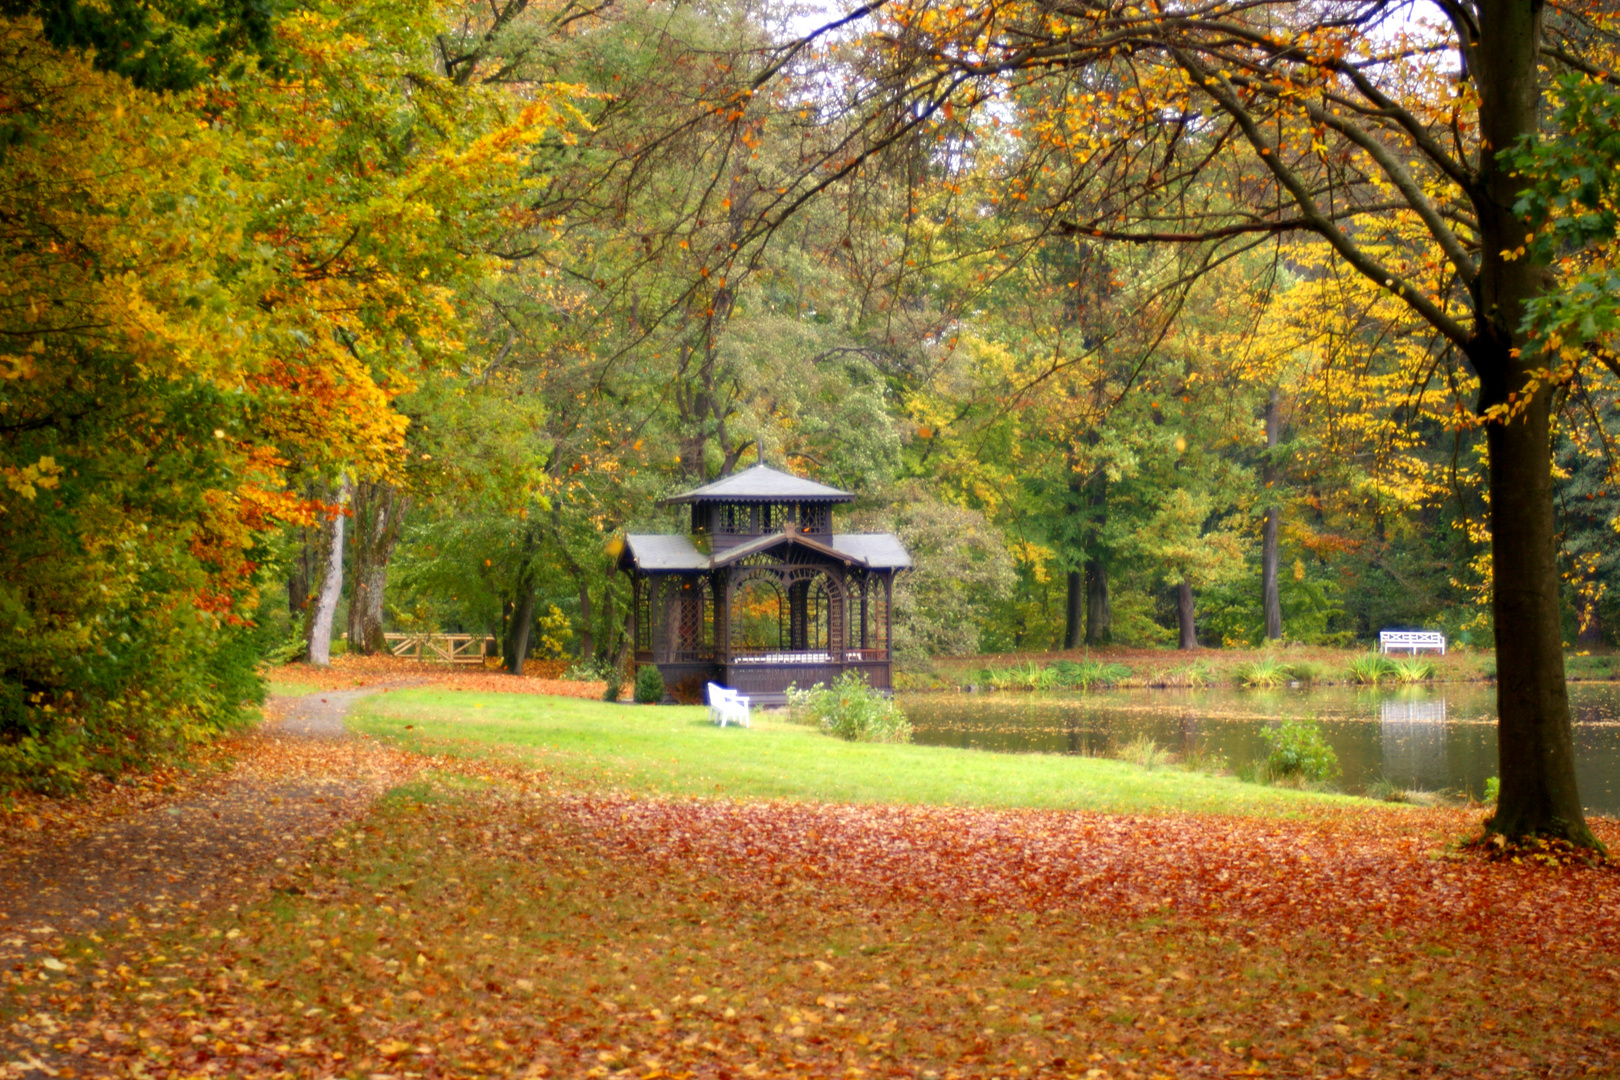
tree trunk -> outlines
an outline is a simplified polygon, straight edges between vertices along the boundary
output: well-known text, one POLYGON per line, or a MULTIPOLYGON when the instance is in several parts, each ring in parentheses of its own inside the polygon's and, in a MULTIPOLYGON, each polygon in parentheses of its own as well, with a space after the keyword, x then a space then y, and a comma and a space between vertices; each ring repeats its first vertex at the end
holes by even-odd
MULTIPOLYGON (((1282 621, 1278 580, 1280 507, 1274 502, 1267 507, 1263 533, 1262 568, 1262 595, 1266 638, 1278 641, 1282 636, 1282 621)), ((1278 388, 1273 387, 1270 392, 1265 415, 1265 429, 1267 445, 1267 456, 1263 471, 1263 481, 1270 497, 1277 473, 1274 455, 1279 439, 1280 417, 1278 388)))
POLYGON ((581 573, 578 580, 578 589, 580 608, 580 623, 581 629, 578 656, 581 661, 589 661, 594 658, 595 648, 595 637, 592 623, 590 593, 585 575, 581 573))
POLYGON ((288 596, 289 614, 300 620, 304 620, 311 597, 311 588, 316 579, 319 559, 318 543, 322 535, 322 530, 318 528, 299 527, 297 531, 299 546, 298 551, 291 564, 288 577, 288 596))
POLYGON ((1063 648, 1068 649, 1078 649, 1084 640, 1085 579, 1081 570, 1074 570, 1067 572, 1066 616, 1063 648))
POLYGON ((350 648, 367 655, 386 651, 383 624, 383 604, 389 560, 400 535, 403 516, 410 503, 393 484, 363 482, 356 486, 354 498, 353 556, 348 628, 350 648))
POLYGON ((1107 521, 1107 473, 1099 467, 1087 485, 1087 560, 1085 566, 1086 590, 1086 643, 1090 646, 1106 645, 1111 639, 1111 611, 1109 597, 1107 560, 1103 545, 1103 536, 1107 521))
POLYGON ((526 536, 522 560, 515 583, 514 600, 509 606, 510 616, 502 636, 503 658, 508 672, 522 676, 532 634, 536 602, 534 574, 532 564, 539 548, 538 532, 532 526, 526 536))
POLYGON ((1184 579, 1177 585, 1177 609, 1180 638, 1179 649, 1184 650, 1194 650, 1199 647, 1196 635, 1194 594, 1190 583, 1184 579))
POLYGON ((1521 410, 1509 420, 1492 417, 1486 422, 1493 543, 1493 609, 1497 638, 1500 798, 1486 829, 1512 837, 1547 835, 1602 849, 1584 821, 1576 780, 1571 720, 1563 662, 1550 449, 1552 387, 1542 384, 1526 403, 1529 370, 1544 363, 1521 330, 1525 304, 1551 287, 1548 273, 1530 259, 1505 257, 1522 242, 1526 227, 1512 209, 1521 184, 1495 156, 1537 128, 1541 4, 1535 0, 1481 0, 1476 83, 1480 91, 1481 159, 1475 203, 1479 215, 1481 256, 1475 336, 1467 351, 1481 383, 1480 412, 1511 404, 1521 410))
POLYGON ((507 632, 506 664, 509 673, 519 676, 523 674, 533 626, 536 598, 532 580, 525 575, 507 632))
MULTIPOLYGON (((343 586, 344 541, 346 513, 340 512, 333 515, 322 527, 321 572, 311 619, 308 624, 308 660, 312 665, 326 667, 330 665, 330 648, 335 616, 343 586)), ((345 476, 339 489, 337 503, 346 512, 351 490, 349 480, 345 476)))
POLYGON ((1111 611, 1109 595, 1109 583, 1107 565, 1099 558, 1092 558, 1086 563, 1085 574, 1086 602, 1086 618, 1085 639, 1088 646, 1101 646, 1111 642, 1111 611))

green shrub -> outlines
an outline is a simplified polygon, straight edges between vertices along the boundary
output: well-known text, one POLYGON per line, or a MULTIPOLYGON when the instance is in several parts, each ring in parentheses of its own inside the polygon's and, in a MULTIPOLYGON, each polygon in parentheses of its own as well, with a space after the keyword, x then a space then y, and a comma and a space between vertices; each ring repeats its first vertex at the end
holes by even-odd
POLYGON ((1340 769, 1336 753, 1324 738, 1319 724, 1311 721, 1290 721, 1261 733, 1270 750, 1265 763, 1266 770, 1272 780, 1297 779, 1312 782, 1327 782, 1338 776, 1340 769))
POLYGON ((1491 804, 1496 804, 1499 800, 1500 786, 1500 778, 1496 776, 1488 777, 1485 784, 1484 798, 1484 802, 1491 804))
POLYGON ((662 676, 656 665, 648 664, 639 668, 635 678, 633 694, 634 700, 639 703, 648 704, 661 702, 665 694, 665 688, 662 676))
POLYGON ((1403 803, 1408 801, 1407 792, 1386 777, 1381 776, 1369 784, 1364 793, 1366 797, 1374 800, 1397 803, 1403 803))
POLYGON ((1185 754, 1179 764, 1184 771, 1219 775, 1228 771, 1228 762, 1223 756, 1215 752, 1195 748, 1185 754))
POLYGON ((845 672, 829 686, 819 683, 807 690, 788 688, 787 697, 790 721, 815 726, 825 733, 850 741, 885 743, 902 743, 911 741, 912 726, 892 698, 870 688, 858 672, 845 672))
POLYGON ((1438 668, 1431 659, 1415 658, 1392 661, 1392 676, 1398 683, 1411 684, 1433 679, 1438 668))
POLYGON ((1290 673, 1285 665, 1272 658, 1265 658, 1240 666, 1236 672, 1236 679, 1241 686, 1252 688, 1277 688, 1285 685, 1290 679, 1290 673))
POLYGON ((616 666, 609 666, 604 674, 605 687, 603 694, 603 700, 609 702, 617 702, 622 692, 623 686, 623 672, 616 666))
POLYGON ((1311 683, 1317 681, 1320 677, 1320 670, 1315 664, 1304 661, 1299 661, 1287 665, 1286 670, 1294 679, 1301 683, 1311 683))
POLYGON ((1131 669, 1121 664, 1088 660, 1080 662, 1062 660, 1054 663, 1047 669, 1054 685, 1061 688, 1085 691, 1112 686, 1131 675, 1131 669))
POLYGON ((1385 655, 1378 653, 1369 653, 1351 660, 1348 670, 1349 679, 1353 682, 1368 685, 1376 685, 1382 680, 1397 675, 1396 663, 1385 655))
POLYGON ((1139 736, 1121 747, 1118 753, 1119 760, 1140 766, 1150 771, 1168 760, 1168 752, 1149 736, 1139 736))

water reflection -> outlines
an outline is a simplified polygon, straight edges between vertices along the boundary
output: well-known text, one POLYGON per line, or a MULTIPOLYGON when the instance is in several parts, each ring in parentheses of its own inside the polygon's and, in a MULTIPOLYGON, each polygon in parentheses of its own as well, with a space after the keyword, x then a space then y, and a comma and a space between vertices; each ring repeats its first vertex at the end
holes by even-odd
MULTIPOLYGON (((907 695, 900 699, 914 725, 918 743, 978 748, 993 751, 1109 756, 1132 739, 1146 735, 1178 753, 1219 755, 1235 766, 1265 755, 1264 730, 1290 718, 1317 719, 1341 760, 1341 787, 1356 792, 1381 779, 1403 788, 1482 795, 1487 778, 1497 774, 1494 689, 1486 685, 1449 684, 1442 687, 1399 689, 1339 688, 1270 691, 1206 690, 1135 690, 1082 695, 989 694, 907 695)), ((1569 689, 1576 726, 1577 768, 1584 803, 1593 814, 1620 815, 1620 685, 1573 683, 1569 689)))
POLYGON ((1404 789, 1439 790, 1453 786, 1447 750, 1446 698, 1440 697, 1436 701, 1388 700, 1379 703, 1380 730, 1379 741, 1384 777, 1404 789))

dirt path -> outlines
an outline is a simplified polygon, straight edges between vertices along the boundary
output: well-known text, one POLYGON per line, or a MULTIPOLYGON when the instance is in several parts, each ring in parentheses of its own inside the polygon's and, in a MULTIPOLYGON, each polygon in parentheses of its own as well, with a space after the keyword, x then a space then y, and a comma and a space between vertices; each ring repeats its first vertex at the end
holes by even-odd
POLYGON ((114 920, 134 918, 149 926, 169 921, 181 910, 212 905, 244 888, 257 870, 292 866, 310 843, 361 812, 399 776, 398 761, 345 735, 343 717, 356 702, 381 686, 269 700, 265 724, 245 741, 243 755, 230 772, 178 801, 60 835, 0 863, 0 967, 16 971, 64 937, 91 931, 114 920))

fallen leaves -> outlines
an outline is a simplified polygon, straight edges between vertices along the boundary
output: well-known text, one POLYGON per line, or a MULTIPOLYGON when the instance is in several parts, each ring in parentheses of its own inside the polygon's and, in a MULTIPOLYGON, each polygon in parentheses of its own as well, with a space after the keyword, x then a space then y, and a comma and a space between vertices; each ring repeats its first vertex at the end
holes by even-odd
POLYGON ((1617 932, 1607 904, 1613 872, 1431 858, 1437 835, 1467 821, 1462 815, 1374 815, 1293 822, 650 800, 579 794, 531 772, 462 770, 401 788, 375 811, 322 841, 248 902, 67 956, 79 974, 8 980, 10 1039, 54 1068, 106 1074, 240 1075, 823 1076, 880 1075, 1108 1077, 1442 1075, 1477 1065, 1508 1075, 1620 1067, 1614 1040, 1617 932))
POLYGON ((1568 1075, 1619 1070, 1620 922, 1613 905, 1620 874, 1562 861, 1489 861, 1448 844, 1477 825, 1463 812, 1326 811, 1291 820, 657 799, 586 789, 517 764, 416 759, 361 740, 250 739, 228 783, 283 784, 280 807, 321 807, 285 792, 358 776, 393 792, 365 814, 357 802, 318 828, 290 829, 280 848, 202 905, 167 894, 77 938, 47 925, 30 964, 0 974, 7 1064, 0 1075, 233 1076, 765 1076, 1076 1077, 1331 1076, 1568 1075))

